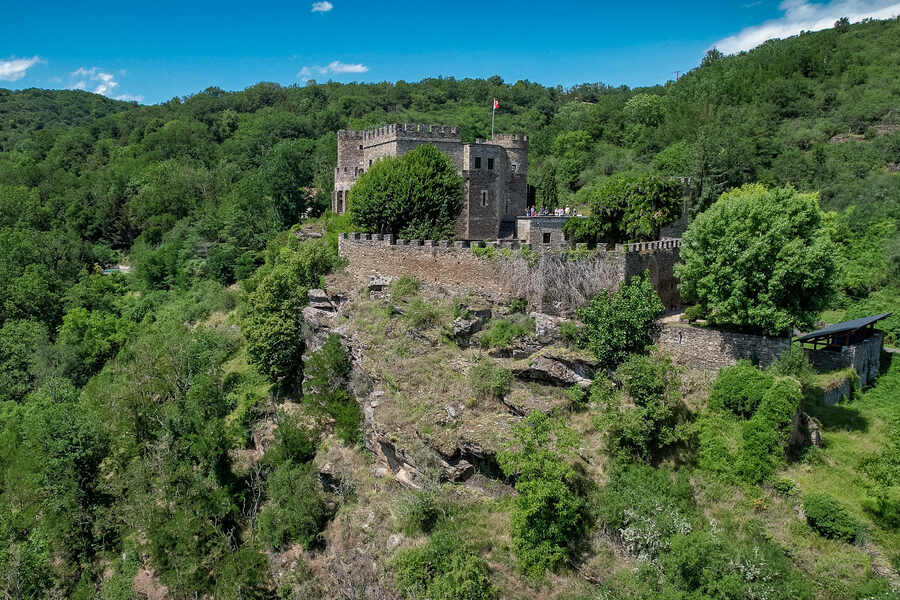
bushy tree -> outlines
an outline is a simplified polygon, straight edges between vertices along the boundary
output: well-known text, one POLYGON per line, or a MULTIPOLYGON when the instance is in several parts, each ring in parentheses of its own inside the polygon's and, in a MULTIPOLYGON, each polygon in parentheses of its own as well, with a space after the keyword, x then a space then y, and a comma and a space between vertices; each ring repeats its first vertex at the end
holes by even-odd
POLYGON ((351 224, 364 231, 432 239, 447 239, 453 236, 455 221, 462 207, 462 182, 452 161, 432 145, 423 145, 399 157, 386 157, 375 162, 357 181, 349 192, 348 203, 351 224))
POLYGON ((649 460, 660 455, 664 450, 682 439, 682 423, 681 389, 678 371, 670 359, 666 357, 632 355, 616 370, 616 377, 631 401, 631 405, 626 405, 622 394, 611 387, 608 381, 597 380, 592 387, 591 398, 600 410, 594 420, 597 426, 606 432, 608 448, 611 454, 627 459, 649 460))
POLYGON ((644 273, 634 277, 615 292, 605 291, 593 298, 589 304, 578 310, 578 315, 585 325, 583 339, 586 346, 601 362, 604 366, 613 367, 623 360, 629 353, 639 353, 652 343, 652 330, 654 319, 665 309, 647 274, 644 273))
POLYGON ((816 194, 805 194, 788 187, 770 189, 755 183, 722 195, 717 202, 693 221, 683 238, 681 250, 682 263, 676 266, 681 294, 687 302, 696 302, 703 315, 713 324, 743 327, 771 334, 782 334, 794 327, 808 327, 831 298, 835 269, 833 245, 823 229, 816 194))
POLYGON ((591 211, 587 219, 572 219, 566 223, 565 229, 579 241, 599 241, 618 242, 657 239, 660 227, 677 219, 682 211, 684 190, 682 185, 677 179, 655 175, 632 176, 616 175, 597 182, 586 190, 591 211))
POLYGON ((741 476, 747 481, 757 483, 771 476, 784 460, 792 426, 792 421, 799 407, 802 396, 799 384, 792 378, 783 378, 778 380, 765 392, 753 417, 743 425, 741 447, 738 454, 736 467, 741 476))
POLYGON ((586 508, 584 500, 578 493, 579 482, 576 473, 567 460, 574 443, 573 432, 554 419, 542 413, 532 412, 516 430, 511 446, 499 455, 500 466, 507 476, 516 478, 517 495, 512 517, 512 537, 520 568, 531 576, 541 576, 547 569, 556 570, 568 560, 572 541, 580 536, 585 528, 586 508))
POLYGON ((720 370, 709 395, 709 407, 716 409, 727 409, 744 418, 750 418, 756 411, 765 394, 775 381, 773 376, 756 368, 747 361, 741 361, 736 365, 720 370))
POLYGON ((318 488, 317 474, 312 464, 299 464, 289 461, 279 466, 269 477, 267 484, 267 503, 259 515, 259 524, 261 537, 274 549, 279 549, 294 542, 300 543, 307 548, 314 543, 328 516, 324 500, 318 488))
POLYGON ((321 284, 321 278, 337 265, 339 260, 335 250, 326 240, 312 240, 297 247, 290 244, 282 248, 273 258, 273 263, 264 273, 242 308, 242 318, 249 357, 261 372, 274 381, 284 380, 288 383, 293 382, 300 373, 303 344, 301 333, 302 319, 302 309, 307 301, 307 290, 321 284))

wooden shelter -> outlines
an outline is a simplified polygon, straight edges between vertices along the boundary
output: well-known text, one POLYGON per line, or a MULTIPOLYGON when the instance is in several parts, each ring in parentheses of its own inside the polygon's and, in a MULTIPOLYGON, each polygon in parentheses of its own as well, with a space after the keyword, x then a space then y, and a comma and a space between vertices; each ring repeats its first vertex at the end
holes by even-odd
POLYGON ((813 350, 823 349, 837 351, 844 347, 852 346, 872 337, 875 331, 874 323, 893 315, 889 312, 851 320, 828 326, 817 331, 797 337, 795 341, 800 343, 813 350))

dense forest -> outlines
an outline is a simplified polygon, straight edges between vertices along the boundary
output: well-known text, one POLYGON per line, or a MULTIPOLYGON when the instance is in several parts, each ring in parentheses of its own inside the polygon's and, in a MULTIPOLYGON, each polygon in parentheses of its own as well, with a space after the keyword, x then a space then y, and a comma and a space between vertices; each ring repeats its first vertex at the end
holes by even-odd
MULTIPOLYGON (((140 106, 78 91, 0 90, 0 589, 6 598, 132 598, 135 574, 152 573, 174 597, 258 598, 315 597, 309 573, 298 567, 294 582, 275 584, 268 556, 293 540, 315 548, 324 525, 340 506, 317 490, 310 459, 327 441, 359 449, 359 409, 345 390, 329 388, 333 373, 347 368, 329 345, 303 363, 300 310, 322 277, 340 266, 334 234, 346 224, 329 213, 338 131, 401 121, 458 125, 465 140, 489 136, 491 98, 499 98, 496 129, 530 136, 529 180, 542 206, 576 205, 589 212, 612 177, 653 175, 690 178, 691 213, 700 214, 726 191, 754 182, 818 193, 826 230, 837 247, 837 289, 824 320, 895 311, 883 324, 890 344, 900 335, 900 20, 864 22, 768 43, 734 57, 710 50, 696 69, 665 85, 636 89, 589 83, 566 89, 522 81, 439 78, 413 83, 349 84, 309 82, 292 88, 263 82, 236 93, 213 88, 158 105, 140 106), (241 457, 255 448, 251 427, 264 418, 276 423, 271 449, 250 466, 241 457), (290 229, 313 218, 328 223, 328 235, 303 243, 290 229), (280 407, 284 401, 303 402, 315 427, 302 427, 280 407), (301 394, 298 373, 321 380, 314 393, 301 394)), ((656 490, 670 510, 694 519, 700 510, 685 498, 686 473, 669 488, 649 458, 609 480, 605 508, 643 502, 638 487, 656 490)), ((804 577, 769 540, 755 550, 791 572, 776 597, 810 597, 804 577)), ((815 591, 817 597, 894 597, 880 581, 860 576, 858 587, 815 591)), ((896 490, 897 439, 879 455, 896 490)), ((430 551, 463 543, 444 532, 427 541, 430 551)), ((687 596, 668 589, 669 597, 738 597, 725 590, 687 596)), ((896 546, 885 548, 896 573, 900 560, 896 546)), ((485 598, 432 591, 430 598, 485 598)), ((895 532, 900 518, 894 515, 883 529, 895 532)), ((464 550, 447 558, 459 568, 464 550)), ((883 547, 900 537, 875 537, 883 547)), ((472 578, 489 576, 470 564, 472 578)))

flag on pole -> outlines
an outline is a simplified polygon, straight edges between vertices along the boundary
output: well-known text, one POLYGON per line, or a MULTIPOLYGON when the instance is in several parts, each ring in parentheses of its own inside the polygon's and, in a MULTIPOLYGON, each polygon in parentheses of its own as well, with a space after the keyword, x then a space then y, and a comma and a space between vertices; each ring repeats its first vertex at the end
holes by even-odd
POLYGON ((493 109, 498 109, 499 107, 499 103, 497 99, 495 97, 493 100, 493 109))

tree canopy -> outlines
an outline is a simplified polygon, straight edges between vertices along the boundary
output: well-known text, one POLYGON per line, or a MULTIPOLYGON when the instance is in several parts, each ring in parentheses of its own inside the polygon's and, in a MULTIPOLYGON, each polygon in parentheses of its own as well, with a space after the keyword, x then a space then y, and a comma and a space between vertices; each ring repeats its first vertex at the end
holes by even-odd
POLYGON ((792 187, 768 188, 760 184, 751 184, 727 193, 692 222, 682 241, 681 255, 682 263, 676 266, 680 292, 687 302, 697 302, 698 313, 714 324, 749 328, 772 334, 783 334, 795 327, 810 327, 832 297, 835 274, 835 248, 823 226, 816 193, 799 193, 792 187))
POLYGON ((378 160, 358 180, 349 192, 348 205, 351 224, 364 231, 398 235, 413 239, 449 239, 454 237, 454 223, 462 207, 462 180, 451 160, 434 146, 427 143, 399 157, 386 157, 378 160))

